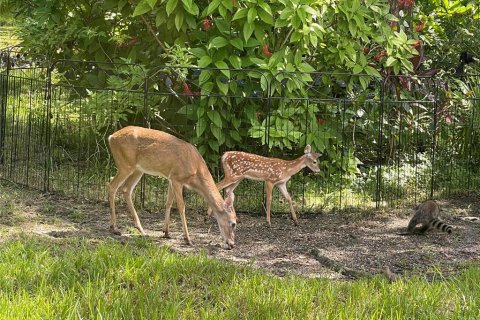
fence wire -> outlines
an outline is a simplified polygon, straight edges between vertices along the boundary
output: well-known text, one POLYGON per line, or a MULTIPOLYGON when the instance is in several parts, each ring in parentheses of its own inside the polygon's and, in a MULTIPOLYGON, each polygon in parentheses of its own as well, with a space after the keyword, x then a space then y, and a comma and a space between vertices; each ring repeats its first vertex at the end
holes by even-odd
MULTIPOLYGON (((107 137, 122 126, 133 124, 165 131, 196 145, 204 156, 217 182, 223 177, 220 156, 227 150, 240 150, 283 159, 293 159, 302 155, 305 145, 310 144, 315 152, 322 152, 320 160, 321 173, 314 174, 305 169, 293 176, 288 187, 294 201, 295 209, 300 212, 316 212, 350 207, 373 208, 404 205, 427 199, 475 192, 479 186, 479 151, 476 147, 480 129, 478 76, 430 78, 403 78, 375 79, 365 76, 366 87, 348 84, 356 75, 281 72, 273 75, 260 70, 229 70, 166 66, 147 71, 138 65, 72 61, 59 61, 49 64, 43 56, 25 58, 13 50, 2 52, 0 79, 0 177, 37 189, 60 192, 77 198, 106 201, 108 183, 116 172, 107 145, 107 137), (409 89, 409 100, 397 94, 399 85, 409 89), (299 96, 294 88, 302 88, 303 94, 299 96)), ((166 181, 147 175, 137 187, 135 201, 148 210, 163 210, 166 196, 166 181)), ((236 190, 236 211, 262 212, 265 197, 262 183, 257 181, 243 181, 236 190)), ((188 207, 205 208, 205 203, 197 194, 186 192, 188 207)), ((273 212, 287 212, 288 208, 276 191, 272 208, 273 212)))

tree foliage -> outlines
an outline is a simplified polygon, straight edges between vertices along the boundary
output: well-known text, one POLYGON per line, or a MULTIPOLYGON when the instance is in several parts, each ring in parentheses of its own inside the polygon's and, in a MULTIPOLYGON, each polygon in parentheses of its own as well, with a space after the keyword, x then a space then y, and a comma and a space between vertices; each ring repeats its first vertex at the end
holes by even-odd
MULTIPOLYGON (((170 87, 177 92, 183 92, 185 99, 158 97, 151 104, 167 103, 178 106, 178 112, 163 117, 172 122, 181 114, 194 124, 193 139, 209 162, 215 162, 222 147, 234 148, 251 139, 276 150, 289 149, 299 143, 311 143, 317 151, 328 153, 331 163, 336 163, 346 171, 355 172, 357 162, 352 146, 341 152, 336 148, 347 138, 344 134, 370 130, 368 116, 376 106, 360 102, 379 97, 374 84, 387 75, 413 76, 420 68, 450 68, 455 65, 459 52, 478 45, 478 7, 474 1, 459 0, 362 0, 57 0, 0 1, 0 7, 18 16, 19 33, 26 50, 48 54, 51 60, 72 59, 84 61, 134 63, 141 65, 150 78, 158 74, 160 66, 183 66, 163 73, 162 82, 171 81, 170 87), (317 98, 332 97, 352 101, 348 103, 311 104, 307 101, 295 102, 297 97, 317 98), (282 97, 267 102, 264 97, 282 97)), ((102 86, 111 85, 128 89, 147 85, 150 92, 160 91, 158 81, 142 82, 140 73, 131 72, 133 81, 123 81, 122 77, 104 76, 90 72, 88 77, 81 79, 85 85, 102 86)), ((124 122, 141 107, 141 101, 137 101, 115 118, 124 122)), ((409 98, 412 93, 396 83, 397 98, 409 98)), ((96 115, 102 114, 101 110, 94 110, 96 115)))

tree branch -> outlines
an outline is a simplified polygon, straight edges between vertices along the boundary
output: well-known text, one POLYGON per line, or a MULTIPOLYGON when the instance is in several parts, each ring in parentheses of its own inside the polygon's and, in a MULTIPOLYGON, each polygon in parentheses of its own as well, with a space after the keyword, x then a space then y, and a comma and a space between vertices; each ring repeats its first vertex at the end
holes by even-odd
POLYGON ((157 36, 155 32, 150 24, 142 14, 140 17, 146 26, 148 30, 152 35, 155 39, 164 52, 167 52, 167 49, 160 40, 157 36))

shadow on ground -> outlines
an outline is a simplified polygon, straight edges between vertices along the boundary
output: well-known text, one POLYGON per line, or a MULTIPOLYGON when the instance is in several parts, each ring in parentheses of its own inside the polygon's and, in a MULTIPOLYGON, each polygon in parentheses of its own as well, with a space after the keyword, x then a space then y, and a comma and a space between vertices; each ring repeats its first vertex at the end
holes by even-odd
MULTIPOLYGON (((440 201, 443 220, 455 227, 452 235, 435 231, 426 235, 406 236, 399 235, 407 225, 410 212, 409 208, 360 214, 356 213, 315 214, 300 215, 299 226, 295 227, 286 214, 272 215, 272 227, 266 227, 264 215, 239 214, 240 220, 236 234, 236 247, 230 251, 222 249, 218 227, 215 221, 204 218, 204 212, 193 212, 187 208, 188 227, 195 246, 186 246, 183 242, 180 220, 176 211, 172 212, 171 239, 162 238, 163 213, 139 212, 140 219, 150 238, 160 245, 167 245, 173 250, 183 254, 205 252, 210 256, 238 263, 246 263, 280 276, 292 273, 313 277, 344 278, 349 276, 321 260, 325 259, 342 268, 373 274, 388 266, 394 273, 427 273, 440 270, 446 276, 462 267, 466 262, 478 260, 480 252, 480 223, 464 217, 480 217, 480 201, 478 197, 471 196, 440 201)), ((109 209, 107 203, 82 203, 56 195, 41 193, 2 183, 0 187, 0 239, 5 239, 20 233, 30 233, 55 238, 81 238, 99 241, 112 238, 123 241, 140 236, 132 224, 124 206, 118 206, 118 223, 123 236, 114 236, 109 231, 109 209)))

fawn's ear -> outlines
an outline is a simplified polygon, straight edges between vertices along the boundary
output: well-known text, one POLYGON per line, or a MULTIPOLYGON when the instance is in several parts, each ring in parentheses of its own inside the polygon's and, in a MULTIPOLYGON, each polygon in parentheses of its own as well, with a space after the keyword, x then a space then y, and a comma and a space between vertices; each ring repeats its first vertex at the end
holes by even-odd
POLYGON ((315 159, 319 158, 322 154, 320 153, 311 153, 312 158, 315 159))
POLYGON ((311 152, 311 147, 308 143, 305 147, 304 152, 306 154, 311 152))
POLYGON ((224 203, 225 209, 229 209, 233 208, 233 204, 234 200, 235 197, 233 192, 229 192, 226 197, 224 203))

